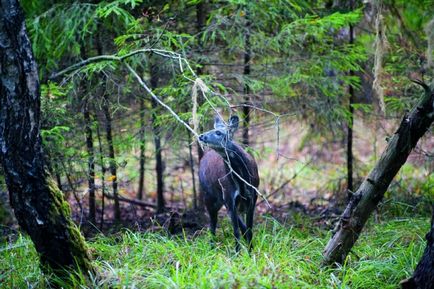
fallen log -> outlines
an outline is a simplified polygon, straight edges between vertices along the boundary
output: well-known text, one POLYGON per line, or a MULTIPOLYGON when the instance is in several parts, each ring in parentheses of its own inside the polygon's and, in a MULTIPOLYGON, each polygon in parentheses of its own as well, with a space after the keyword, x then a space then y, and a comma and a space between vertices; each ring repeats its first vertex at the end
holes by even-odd
MULTIPOLYGON (((118 195, 118 200, 122 202, 125 202, 140 206, 145 207, 156 208, 156 205, 151 203, 145 202, 140 200, 127 198, 122 196, 118 195)), ((114 196, 106 193, 104 193, 104 196, 111 200, 114 200, 114 196)))
POLYGON ((390 139, 386 148, 376 165, 354 194, 339 220, 334 233, 324 250, 323 257, 323 265, 330 265, 336 263, 342 263, 357 240, 366 222, 371 214, 383 197, 391 182, 419 140, 429 128, 434 119, 434 91, 424 83, 420 81, 414 81, 425 89, 424 95, 410 113, 405 115, 398 129, 390 139))

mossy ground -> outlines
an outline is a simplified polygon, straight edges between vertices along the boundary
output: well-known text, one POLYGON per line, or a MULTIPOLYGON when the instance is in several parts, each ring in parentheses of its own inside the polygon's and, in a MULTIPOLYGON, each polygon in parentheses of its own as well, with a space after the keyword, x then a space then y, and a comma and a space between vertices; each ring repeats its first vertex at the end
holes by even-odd
MULTIPOLYGON (((125 231, 108 237, 100 235, 89 241, 89 246, 95 260, 94 264, 99 271, 99 277, 89 281, 86 286, 83 276, 78 276, 73 282, 72 288, 396 288, 399 281, 409 276, 414 269, 423 251, 425 244, 424 236, 429 229, 429 217, 400 218, 396 217, 381 218, 380 223, 370 222, 353 251, 342 266, 334 269, 320 267, 322 250, 330 236, 330 232, 315 226, 310 218, 298 215, 291 224, 282 224, 271 218, 264 217, 262 222, 255 227, 254 249, 250 256, 245 250, 238 255, 234 255, 234 243, 229 222, 225 220, 218 230, 217 239, 213 247, 211 237, 206 229, 192 236, 185 235, 171 236, 160 233, 144 233, 125 231)), ((16 241, 2 244, 0 250, 0 288, 47 288, 47 276, 43 276, 39 268, 37 255, 29 238, 20 235, 16 241)))

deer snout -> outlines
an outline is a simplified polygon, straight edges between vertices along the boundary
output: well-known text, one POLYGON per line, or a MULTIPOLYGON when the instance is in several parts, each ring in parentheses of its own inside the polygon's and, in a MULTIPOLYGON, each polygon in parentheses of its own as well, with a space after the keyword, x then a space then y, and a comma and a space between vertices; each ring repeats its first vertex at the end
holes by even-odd
POLYGON ((202 134, 202 135, 199 136, 199 140, 202 142, 206 142, 207 138, 207 136, 206 136, 202 134))

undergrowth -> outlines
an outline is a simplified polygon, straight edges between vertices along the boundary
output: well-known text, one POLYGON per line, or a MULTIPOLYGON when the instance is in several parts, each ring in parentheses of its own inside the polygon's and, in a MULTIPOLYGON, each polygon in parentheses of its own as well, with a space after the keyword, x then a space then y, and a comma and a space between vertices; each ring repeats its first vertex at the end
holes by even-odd
MULTIPOLYGON (((423 236, 429 229, 429 218, 397 218, 382 220, 378 223, 370 222, 353 251, 342 266, 337 268, 324 268, 320 266, 322 251, 331 234, 311 224, 310 219, 290 225, 283 225, 271 218, 267 218, 255 227, 254 248, 250 256, 245 249, 238 255, 234 254, 234 240, 231 234, 230 224, 226 221, 220 226, 215 242, 206 229, 193 236, 184 235, 172 236, 160 233, 144 233, 125 231, 109 237, 101 235, 89 241, 95 264, 99 271, 99 276, 85 282, 82 274, 75 278, 69 288, 396 288, 399 281, 409 276, 414 269, 423 251, 425 244, 423 236)), ((46 288, 48 284, 48 276, 43 276, 38 266, 38 259, 34 248, 29 238, 21 235, 15 241, 1 244, 0 253, 0 288, 46 288)))

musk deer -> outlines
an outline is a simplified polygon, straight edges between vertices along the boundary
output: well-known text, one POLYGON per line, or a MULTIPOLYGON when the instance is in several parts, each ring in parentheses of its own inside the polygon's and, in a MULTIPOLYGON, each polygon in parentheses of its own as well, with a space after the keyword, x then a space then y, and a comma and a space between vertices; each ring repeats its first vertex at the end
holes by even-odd
POLYGON ((240 230, 247 242, 249 250, 252 248, 252 232, 254 212, 257 198, 256 190, 253 187, 257 188, 259 184, 259 178, 257 164, 253 157, 249 154, 238 144, 233 141, 233 135, 238 128, 239 120, 238 116, 232 116, 227 125, 218 117, 215 118, 214 129, 200 135, 198 139, 212 149, 205 153, 200 162, 199 175, 200 184, 204 192, 204 200, 210 219, 210 229, 212 234, 215 235, 218 211, 225 205, 232 223, 234 235, 236 239, 236 251, 238 252, 240 248, 240 230), (245 214, 245 223, 239 214, 240 213, 245 214))

